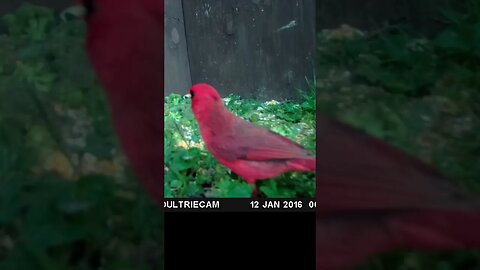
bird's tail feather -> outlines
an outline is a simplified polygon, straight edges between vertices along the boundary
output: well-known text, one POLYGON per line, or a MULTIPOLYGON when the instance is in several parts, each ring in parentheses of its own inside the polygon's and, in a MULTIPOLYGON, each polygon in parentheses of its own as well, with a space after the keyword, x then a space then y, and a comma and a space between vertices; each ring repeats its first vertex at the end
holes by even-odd
POLYGON ((419 211, 350 215, 342 217, 341 215, 331 216, 317 216, 317 265, 316 270, 338 270, 349 269, 373 254, 397 250, 407 250, 412 249, 445 251, 480 247, 480 235, 477 231, 480 226, 480 209, 472 211, 452 210, 425 210, 419 211))
POLYGON ((421 248, 437 250, 444 250, 468 248, 480 248, 480 233, 478 233, 480 226, 480 209, 474 210, 451 210, 429 211, 425 213, 420 211, 400 216, 391 220, 389 226, 399 235, 398 239, 403 239, 403 245, 407 248, 421 248))
POLYGON ((316 169, 316 159, 314 158, 311 158, 307 159, 298 159, 290 161, 289 164, 294 170, 299 171, 315 171, 316 169))

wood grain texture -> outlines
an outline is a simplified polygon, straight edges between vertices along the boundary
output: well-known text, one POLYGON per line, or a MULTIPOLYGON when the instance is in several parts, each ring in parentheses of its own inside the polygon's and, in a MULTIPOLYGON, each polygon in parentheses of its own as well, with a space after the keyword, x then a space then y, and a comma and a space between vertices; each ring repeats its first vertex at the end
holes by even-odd
POLYGON ((295 88, 306 89, 306 83, 305 76, 313 78, 313 61, 315 45, 315 0, 302 0, 294 1, 288 0, 266 1, 254 0, 250 1, 240 0, 184 0, 183 2, 189 59, 192 78, 192 83, 208 83, 217 88, 222 96, 231 93, 238 94, 245 98, 256 98, 261 100, 272 99, 280 100, 299 96, 295 88))

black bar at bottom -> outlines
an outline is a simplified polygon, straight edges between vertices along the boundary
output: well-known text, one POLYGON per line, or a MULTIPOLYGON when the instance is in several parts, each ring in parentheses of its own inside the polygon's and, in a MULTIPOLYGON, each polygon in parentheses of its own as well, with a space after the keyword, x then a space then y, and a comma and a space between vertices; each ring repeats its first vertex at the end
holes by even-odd
POLYGON ((315 212, 316 203, 314 199, 271 199, 261 198, 257 199, 253 198, 221 198, 217 199, 177 198, 165 198, 164 203, 164 210, 167 212, 315 212))
POLYGON ((211 270, 222 269, 274 269, 315 270, 315 233, 316 225, 315 212, 305 212, 301 213, 259 212, 255 213, 249 212, 228 213, 224 212, 201 212, 193 213, 167 212, 165 216, 165 270, 190 269, 207 269, 211 270))

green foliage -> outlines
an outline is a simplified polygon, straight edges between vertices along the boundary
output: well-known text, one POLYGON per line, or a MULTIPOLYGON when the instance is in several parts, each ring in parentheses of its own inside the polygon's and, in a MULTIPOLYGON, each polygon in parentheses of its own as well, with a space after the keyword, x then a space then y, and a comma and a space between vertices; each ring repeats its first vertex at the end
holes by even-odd
POLYGON ((96 82, 84 51, 84 22, 79 19, 63 21, 49 9, 25 4, 14 13, 2 17, 8 33, 0 36, 0 269, 157 269, 162 266, 163 254, 163 217, 148 196, 127 173, 127 168, 116 169, 114 159, 119 151, 111 125, 102 90, 96 82), (82 157, 90 157, 90 166, 97 169, 87 169, 86 162, 82 157))
POLYGON ((0 215, 0 237, 5 246, 0 249, 0 269, 96 269, 100 266, 106 269, 152 269, 147 261, 136 262, 149 251, 154 255, 161 256, 161 247, 152 240, 162 238, 163 220, 154 218, 158 213, 156 207, 144 198, 120 197, 120 191, 138 193, 136 189, 129 186, 118 186, 106 177, 92 176, 83 177, 74 184, 51 175, 35 176, 16 174, 0 181, 0 203, 4 206, 0 215))
POLYGON ((45 7, 35 6, 29 4, 25 4, 17 10, 16 14, 8 14, 4 16, 4 20, 8 29, 10 36, 17 38, 22 38, 34 41, 46 40, 49 31, 53 26, 55 17, 52 11, 45 7))
MULTIPOLYGON (((480 1, 468 1, 467 13, 462 14, 454 11, 443 11, 450 24, 433 38, 418 38, 418 34, 409 33, 399 30, 379 35, 364 34, 350 39, 331 39, 327 32, 318 35, 317 66, 317 94, 318 109, 323 113, 333 115, 372 135, 385 140, 428 163, 432 164, 475 196, 480 195, 480 134, 480 58, 480 1)), ((476 252, 460 252, 456 254, 437 253, 399 252, 374 259, 358 269, 477 269, 480 265, 480 254, 476 252)))
POLYGON ((463 81, 466 86, 473 86, 477 74, 471 74, 480 66, 480 12, 478 6, 478 1, 469 1, 468 14, 460 14, 451 10, 443 12, 450 23, 449 27, 432 39, 422 38, 414 38, 410 35, 400 30, 393 34, 383 34, 377 37, 372 37, 368 35, 352 40, 347 39, 331 40, 323 35, 319 36, 318 42, 319 46, 318 59, 322 65, 320 69, 325 72, 324 64, 335 64, 351 71, 355 82, 360 82, 371 86, 380 87, 390 93, 412 96, 421 96, 430 95, 432 91, 440 89, 434 89, 439 78, 451 76, 463 81))
MULTIPOLYGON (((195 120, 190 108, 190 101, 179 95, 173 94, 165 98, 164 116, 165 122, 164 152, 165 172, 165 197, 192 197, 247 198, 252 196, 252 187, 239 177, 217 162, 205 148, 195 120)), ((313 152, 315 148, 315 94, 312 87, 305 94, 305 99, 301 103, 268 101, 263 103, 255 100, 245 100, 232 94, 223 99, 228 109, 239 116, 258 125, 268 128, 302 144, 313 152)), ((298 197, 311 198, 315 196, 315 173, 288 173, 273 179, 258 181, 257 186, 261 197, 286 198, 298 197)))

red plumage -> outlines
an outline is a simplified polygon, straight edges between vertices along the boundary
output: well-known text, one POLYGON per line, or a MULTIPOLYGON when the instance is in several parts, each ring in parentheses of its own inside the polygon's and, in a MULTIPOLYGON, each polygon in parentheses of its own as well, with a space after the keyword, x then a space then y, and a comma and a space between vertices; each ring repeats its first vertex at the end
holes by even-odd
POLYGON ((151 0, 132 1, 128 0, 98 0, 89 2, 88 8, 90 13, 86 17, 87 31, 86 44, 89 57, 98 78, 106 93, 114 126, 123 148, 134 171, 152 197, 160 204, 163 200, 163 183, 162 179, 163 171, 163 91, 164 81, 163 64, 164 60, 163 53, 163 15, 164 11, 163 1, 151 0))
POLYGON ((212 86, 205 84, 196 84, 190 90, 192 101, 191 107, 200 129, 201 134, 207 148, 219 162, 243 178, 249 183, 255 186, 255 181, 274 177, 290 171, 315 171, 316 164, 315 159, 303 146, 272 131, 256 125, 236 116, 225 107, 219 94, 212 86))
POLYGON ((371 137, 351 127, 326 117, 318 116, 319 136, 317 141, 319 172, 317 179, 317 251, 317 270, 333 270, 348 269, 375 254, 402 249, 441 250, 445 251, 480 247, 480 201, 473 201, 461 190, 436 170, 379 140, 371 137))

